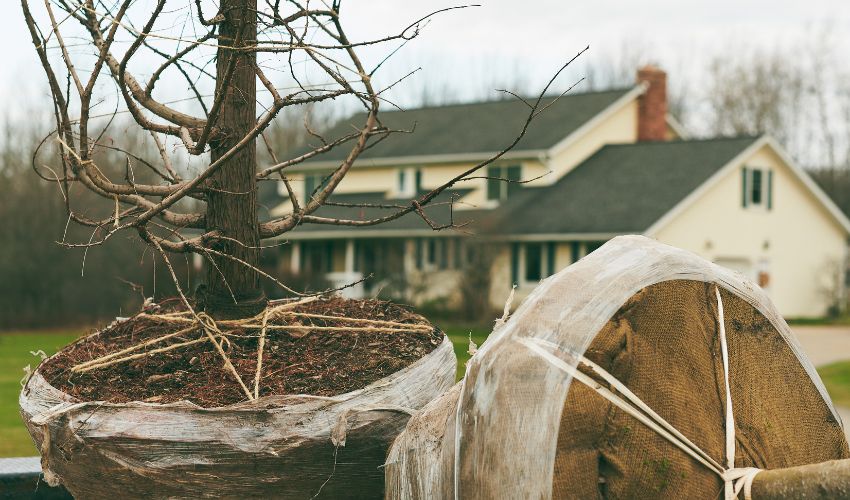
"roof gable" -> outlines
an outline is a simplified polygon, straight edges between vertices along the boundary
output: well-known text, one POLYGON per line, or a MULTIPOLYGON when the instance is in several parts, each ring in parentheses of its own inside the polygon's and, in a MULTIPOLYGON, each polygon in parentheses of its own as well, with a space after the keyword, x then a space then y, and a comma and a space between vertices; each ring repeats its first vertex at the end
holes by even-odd
MULTIPOLYGON (((833 201, 814 181, 784 150, 773 137, 763 136, 748 149, 753 152, 765 147, 774 153, 795 179, 800 182, 801 188, 810 194, 821 207, 846 233, 850 233, 850 220, 833 201)), ((646 234, 652 236, 672 221, 698 199, 702 196, 703 192, 709 189, 722 178, 724 172, 718 171, 712 178, 708 180, 688 196, 682 200, 647 230, 646 234)), ((726 166, 731 168, 736 166, 730 163, 726 166)), ((741 160, 746 161, 747 157, 741 160)))
POLYGON ((605 146, 553 185, 541 188, 526 188, 500 208, 498 216, 486 225, 503 234, 640 233, 645 231, 749 146, 756 142, 756 137, 689 141, 647 142, 634 144, 605 146))
MULTIPOLYGON (((519 133, 526 120, 529 109, 522 101, 508 100, 428 107, 404 111, 380 111, 379 116, 382 123, 390 129, 413 130, 413 133, 396 133, 360 154, 359 161, 372 159, 476 154, 498 152, 510 144, 519 133)), ((633 88, 565 95, 557 99, 549 98, 544 103, 555 101, 532 121, 525 136, 513 149, 511 153, 534 152, 549 149, 634 89, 633 88)), ((344 136, 365 123, 365 114, 359 113, 340 121, 324 135, 329 139, 344 136)), ((302 165, 342 161, 348 153, 347 148, 337 148, 302 165)))

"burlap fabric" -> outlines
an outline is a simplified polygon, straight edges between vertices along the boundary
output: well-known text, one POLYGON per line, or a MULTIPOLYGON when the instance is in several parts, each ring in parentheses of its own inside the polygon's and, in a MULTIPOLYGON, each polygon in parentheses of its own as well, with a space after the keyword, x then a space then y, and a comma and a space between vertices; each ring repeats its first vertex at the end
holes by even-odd
MULTIPOLYGON (((676 428, 721 464, 724 456, 724 388, 714 285, 699 281, 676 280, 650 285, 636 294, 608 321, 584 355, 611 373, 676 428)), ((736 425, 736 466, 774 469, 850 457, 841 427, 786 342, 760 312, 739 298, 722 289, 730 362, 730 381, 736 425)), ((570 388, 560 425, 553 483, 553 498, 719 498, 724 485, 717 475, 584 385, 575 382, 570 388)))
POLYGON ((501 327, 496 329, 469 362, 462 384, 414 416, 392 446, 387 461, 387 498, 445 499, 460 498, 538 499, 563 498, 722 498, 719 475, 691 458, 632 417, 621 412, 570 375, 583 354, 626 384, 636 395, 726 469, 724 436, 726 412, 715 287, 721 290, 727 336, 737 455, 733 467, 776 468, 847 457, 848 451, 837 414, 816 371, 765 292, 738 273, 717 266, 693 254, 640 236, 616 237, 585 258, 543 281, 501 327))

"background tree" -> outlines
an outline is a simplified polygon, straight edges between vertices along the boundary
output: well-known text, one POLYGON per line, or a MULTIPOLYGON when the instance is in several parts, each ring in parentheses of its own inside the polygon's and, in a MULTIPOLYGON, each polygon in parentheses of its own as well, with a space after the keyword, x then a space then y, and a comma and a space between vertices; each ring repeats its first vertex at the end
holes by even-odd
MULTIPOLYGON (((258 268, 261 239, 279 236, 303 224, 371 226, 416 212, 435 229, 441 229, 426 217, 422 208, 451 186, 503 155, 503 151, 385 216, 369 220, 331 219, 317 215, 362 152, 397 131, 383 126, 378 116, 383 91, 372 78, 389 55, 367 67, 359 53, 383 46, 404 44, 418 35, 421 19, 395 34, 365 41, 350 40, 342 26, 340 0, 317 7, 298 1, 221 0, 217 6, 197 0, 176 7, 157 0, 153 8, 128 0, 111 3, 65 0, 44 3, 44 11, 34 15, 28 0, 22 0, 24 15, 53 98, 56 127, 53 137, 61 167, 39 166, 40 175, 60 186, 69 219, 93 230, 90 240, 65 246, 85 248, 102 244, 122 230, 135 231, 171 267, 168 255, 194 253, 204 257, 205 287, 197 298, 206 310, 219 317, 243 317, 258 313, 267 303, 259 283, 260 276, 278 281, 258 268), (362 126, 342 137, 322 137, 307 126, 316 146, 288 157, 270 150, 273 165, 257 166, 257 142, 277 117, 316 103, 348 99, 366 112, 362 126), (347 148, 346 157, 306 199, 298 200, 285 169, 336 148, 347 148), (147 162, 108 135, 117 113, 129 112, 139 132, 149 134, 161 157, 156 162, 147 162), (257 215, 257 185, 272 180, 283 183, 293 208, 290 213, 261 223, 257 215), (112 210, 96 216, 74 203, 78 185, 110 202, 112 210), (158 91, 173 78, 186 82, 190 102, 183 106, 158 98, 158 91), (122 152, 126 160, 121 170, 111 169, 96 156, 103 148, 122 152), (135 175, 135 168, 146 168, 157 180, 145 182, 135 175), (108 105, 115 107, 111 114, 94 112, 108 105), (266 97, 258 99, 258 83, 266 97), (199 158, 193 172, 191 157, 199 158)), ((529 102, 528 120, 518 126, 517 142, 533 117, 546 107, 542 95, 529 102)))

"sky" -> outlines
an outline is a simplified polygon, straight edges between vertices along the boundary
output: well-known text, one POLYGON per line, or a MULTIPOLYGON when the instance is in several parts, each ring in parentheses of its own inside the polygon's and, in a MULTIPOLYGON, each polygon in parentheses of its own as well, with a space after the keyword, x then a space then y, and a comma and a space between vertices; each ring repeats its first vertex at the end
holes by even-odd
MULTIPOLYGON (((481 6, 444 13, 433 18, 418 38, 400 50, 382 71, 388 82, 412 69, 423 67, 408 83, 408 94, 449 81, 467 95, 478 97, 496 81, 523 80, 529 90, 538 88, 562 63, 587 46, 591 48, 558 83, 564 89, 586 74, 587 66, 600 65, 626 58, 657 63, 669 71, 671 80, 696 85, 705 66, 705 55, 720 50, 735 50, 736 43, 763 46, 791 45, 800 35, 830 29, 833 43, 841 52, 850 52, 850 2, 843 0, 638 0, 595 0, 578 2, 567 0, 478 0, 481 6)), ((0 20, 0 42, 5 49, 3 69, 0 73, 0 106, 12 114, 47 102, 44 80, 25 27, 19 5, 15 3, 0 20)), ((352 39, 366 39, 381 34, 392 34, 416 19, 436 9, 462 4, 448 1, 345 0, 342 13, 352 39)), ((175 5, 192 0, 171 0, 175 5)))

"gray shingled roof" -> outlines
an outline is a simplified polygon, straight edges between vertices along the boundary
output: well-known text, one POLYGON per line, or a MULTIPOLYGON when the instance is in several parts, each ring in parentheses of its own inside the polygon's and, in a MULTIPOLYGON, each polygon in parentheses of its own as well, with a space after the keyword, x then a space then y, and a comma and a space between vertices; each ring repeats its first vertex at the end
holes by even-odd
POLYGON ((502 205, 483 225, 505 234, 623 233, 642 233, 741 152, 758 139, 752 137, 606 145, 550 187, 520 189, 516 196, 502 205))
MULTIPOLYGON (((529 109, 525 104, 515 99, 508 100, 437 106, 396 112, 385 105, 378 117, 384 125, 392 129, 409 130, 415 128, 414 133, 396 133, 360 155, 359 164, 368 163, 368 159, 434 155, 488 153, 502 150, 514 140, 525 122, 529 109)), ((513 153, 549 149, 633 89, 627 89, 564 95, 534 119, 525 137, 514 147, 513 153)), ((344 136, 365 124, 365 114, 359 113, 341 121, 324 135, 328 140, 344 136)), ((348 148, 340 147, 303 164, 341 160, 348 154, 348 148)))
MULTIPOLYGON (((755 137, 641 143, 605 146, 550 187, 522 187, 508 200, 493 210, 454 211, 454 223, 470 222, 466 229, 479 233, 501 234, 505 235, 603 233, 642 233, 741 152, 756 141, 755 137)), ((318 215, 363 219, 389 213, 388 209, 331 207, 319 209, 318 215)), ((437 223, 449 222, 449 206, 444 202, 469 191, 456 190, 445 193, 425 212, 437 223)), ((385 200, 382 193, 335 195, 333 201, 349 203, 404 204, 410 200, 385 200)), ((395 221, 370 228, 375 230, 430 229, 418 215, 411 214, 395 221)), ((316 231, 358 231, 356 228, 325 225, 304 225, 296 229, 295 234, 316 231)))

